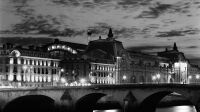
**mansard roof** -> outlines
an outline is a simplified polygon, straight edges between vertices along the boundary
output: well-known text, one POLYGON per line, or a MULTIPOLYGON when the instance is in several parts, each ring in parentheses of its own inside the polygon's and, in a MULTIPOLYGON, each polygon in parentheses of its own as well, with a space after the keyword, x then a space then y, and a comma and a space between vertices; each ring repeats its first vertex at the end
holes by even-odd
POLYGON ((78 43, 69 42, 63 41, 58 40, 60 39, 55 39, 53 43, 46 44, 45 46, 48 46, 56 44, 66 45, 71 47, 75 49, 80 49, 85 50, 87 47, 87 45, 78 43))
POLYGON ((100 50, 105 52, 106 53, 116 57, 119 56, 121 56, 121 52, 118 51, 121 49, 123 49, 123 46, 121 42, 113 39, 114 40, 102 39, 97 39, 99 40, 90 41, 88 46, 85 52, 86 53, 96 50, 100 50))

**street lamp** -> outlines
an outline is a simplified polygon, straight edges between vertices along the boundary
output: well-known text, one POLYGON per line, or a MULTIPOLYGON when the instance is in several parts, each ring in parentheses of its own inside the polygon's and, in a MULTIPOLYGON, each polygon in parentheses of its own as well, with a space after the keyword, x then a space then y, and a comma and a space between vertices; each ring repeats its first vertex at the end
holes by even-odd
POLYGON ((64 72, 64 69, 62 67, 61 72, 64 72))
POLYGON ((86 79, 82 78, 81 80, 80 78, 80 83, 82 84, 86 83, 86 79))
POLYGON ((197 73, 196 78, 197 79, 199 79, 200 77, 197 73))
POLYGON ((124 82, 127 78, 126 74, 125 76, 124 74, 122 78, 123 80, 124 82))
POLYGON ((156 75, 157 79, 160 79, 160 74, 158 74, 156 75))

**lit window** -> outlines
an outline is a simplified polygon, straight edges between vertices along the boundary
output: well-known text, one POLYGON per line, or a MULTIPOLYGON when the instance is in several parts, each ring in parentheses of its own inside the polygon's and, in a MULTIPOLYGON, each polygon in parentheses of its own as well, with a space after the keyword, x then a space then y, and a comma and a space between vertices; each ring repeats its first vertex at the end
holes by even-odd
POLYGON ((40 64, 42 67, 42 61, 40 59, 40 64))
POLYGON ((60 45, 56 45, 58 46, 56 47, 60 49, 62 47, 60 45))
POLYGON ((51 76, 48 76, 48 82, 51 82, 51 76))
POLYGON ((48 46, 48 51, 51 50, 50 46, 49 48, 48 46))
POLYGON ((30 76, 28 76, 26 77, 28 82, 30 82, 30 76))
POLYGON ((52 65, 51 64, 51 61, 48 61, 48 66, 52 65))
POLYGON ((52 45, 52 49, 55 49, 57 47, 53 46, 52 45))
POLYGON ((13 75, 9 75, 8 78, 9 81, 13 81, 14 78, 13 75))
POLYGON ((67 50, 69 51, 73 50, 69 47, 67 47, 67 50))
POLYGON ((31 75, 31 82, 34 82, 34 75, 31 75))
POLYGON ((44 66, 46 66, 46 61, 44 61, 44 66))
POLYGON ((20 64, 21 64, 21 62, 20 58, 18 58, 17 63, 20 64))
POLYGON ((29 65, 30 64, 30 60, 27 60, 27 64, 29 65))
POLYGON ((10 58, 10 64, 13 64, 14 60, 13 58, 10 58))
POLYGON ((74 54, 76 54, 78 53, 74 50, 72 50, 73 55, 74 54))
POLYGON ((35 81, 38 82, 38 76, 35 76, 35 81))
POLYGON ((36 65, 38 65, 38 60, 36 60, 36 65))
POLYGON ((32 60, 32 65, 34 65, 34 60, 32 60))
POLYGON ((21 81, 21 75, 17 75, 17 80, 20 81, 21 81))
POLYGON ((42 82, 42 76, 39 76, 39 82, 42 82))
POLYGON ((45 83, 46 81, 46 77, 44 75, 43 80, 45 83))

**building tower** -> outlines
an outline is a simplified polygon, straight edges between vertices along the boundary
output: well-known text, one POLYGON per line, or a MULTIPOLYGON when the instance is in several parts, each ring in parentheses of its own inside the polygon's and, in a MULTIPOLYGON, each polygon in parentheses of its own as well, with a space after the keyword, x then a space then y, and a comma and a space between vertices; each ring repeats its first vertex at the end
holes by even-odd
POLYGON ((113 37, 113 33, 111 28, 110 27, 107 37, 108 35, 107 39, 109 40, 113 40, 114 38, 113 37))
POLYGON ((173 50, 179 51, 178 50, 178 49, 176 45, 176 42, 174 42, 173 50))

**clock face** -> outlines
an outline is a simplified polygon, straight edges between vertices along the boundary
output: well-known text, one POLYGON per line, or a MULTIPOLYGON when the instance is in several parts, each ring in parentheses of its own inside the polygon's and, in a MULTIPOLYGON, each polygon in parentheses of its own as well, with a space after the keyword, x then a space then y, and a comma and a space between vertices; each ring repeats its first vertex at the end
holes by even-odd
POLYGON ((20 56, 20 52, 18 50, 14 50, 11 52, 11 56, 19 57, 20 56))

